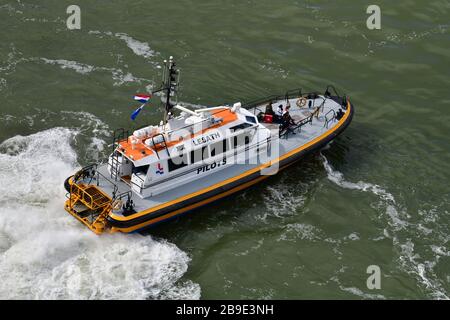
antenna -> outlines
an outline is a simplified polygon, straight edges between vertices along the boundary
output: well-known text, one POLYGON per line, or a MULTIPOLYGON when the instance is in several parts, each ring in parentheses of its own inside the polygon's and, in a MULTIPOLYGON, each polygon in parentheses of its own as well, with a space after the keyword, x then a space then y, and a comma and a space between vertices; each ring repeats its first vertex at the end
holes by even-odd
POLYGON ((167 117, 168 113, 173 107, 170 101, 170 97, 175 96, 177 90, 179 77, 179 70, 175 68, 176 64, 172 56, 170 56, 167 64, 166 65, 166 71, 167 69, 165 80, 164 87, 166 91, 166 102, 165 107, 164 124, 168 123, 167 122, 167 117))
POLYGON ((175 68, 176 64, 172 56, 170 56, 168 60, 164 60, 164 68, 162 78, 162 87, 152 92, 154 94, 158 92, 165 91, 166 93, 165 109, 163 123, 166 124, 168 119, 168 112, 175 106, 171 103, 170 98, 176 95, 178 90, 180 74, 179 70, 175 68))

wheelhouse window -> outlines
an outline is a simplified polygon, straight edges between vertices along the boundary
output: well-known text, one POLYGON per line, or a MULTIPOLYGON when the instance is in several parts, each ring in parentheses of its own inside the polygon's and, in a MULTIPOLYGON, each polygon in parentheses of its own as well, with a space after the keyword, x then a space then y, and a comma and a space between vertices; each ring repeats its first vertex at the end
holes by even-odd
POLYGON ((247 116, 245 117, 247 121, 251 123, 256 124, 257 122, 256 118, 252 116, 247 116))
POLYGON ((245 122, 243 123, 242 123, 238 125, 231 127, 230 130, 232 133, 238 131, 254 126, 252 124, 245 122))

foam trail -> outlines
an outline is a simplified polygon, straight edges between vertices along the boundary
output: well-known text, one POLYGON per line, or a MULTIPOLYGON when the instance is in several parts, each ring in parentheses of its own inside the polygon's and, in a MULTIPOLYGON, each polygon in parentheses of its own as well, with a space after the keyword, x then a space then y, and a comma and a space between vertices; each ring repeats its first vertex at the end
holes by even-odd
POLYGON ((120 39, 124 41, 129 48, 137 55, 141 56, 145 58, 149 58, 155 56, 156 53, 152 50, 147 42, 142 42, 135 39, 124 33, 116 33, 115 36, 120 39))
POLYGON ((388 192, 383 189, 377 185, 360 181, 357 183, 350 182, 345 180, 342 173, 333 169, 326 158, 322 153, 321 155, 323 162, 324 166, 327 172, 329 180, 340 186, 344 188, 350 189, 354 189, 364 191, 369 191, 379 196, 384 200, 389 201, 395 203, 394 197, 388 192))
POLYGON ((109 37, 114 37, 124 41, 127 46, 135 55, 140 56, 144 58, 152 64, 158 68, 160 68, 159 64, 158 64, 150 60, 159 54, 151 48, 147 42, 141 41, 138 40, 125 33, 113 33, 109 31, 104 32, 96 30, 92 30, 87 33, 95 35, 101 38, 105 35, 109 37))
POLYGON ((0 273, 2 277, 0 284, 0 299, 187 299, 200 299, 200 286, 190 281, 179 281, 188 268, 189 258, 187 254, 168 242, 138 235, 113 234, 100 237, 93 234, 65 212, 62 207, 65 193, 61 182, 77 168, 76 154, 70 144, 79 132, 64 128, 54 128, 28 136, 16 136, 7 140, 0 144, 0 273))
POLYGON ((391 219, 389 223, 395 230, 399 230, 407 226, 409 224, 407 222, 401 219, 398 211, 396 208, 396 203, 394 198, 392 194, 386 191, 386 190, 375 184, 360 181, 356 183, 350 182, 345 180, 342 173, 333 169, 324 155, 321 153, 322 158, 324 167, 327 171, 328 179, 333 182, 337 185, 343 188, 363 191, 364 192, 370 192, 376 195, 382 199, 387 205, 386 212, 391 219))
POLYGON ((61 66, 60 67, 63 69, 69 69, 73 70, 78 73, 82 74, 86 74, 90 73, 95 70, 95 67, 85 64, 74 61, 67 60, 63 59, 53 59, 41 58, 41 60, 48 64, 61 66))
POLYGON ((298 207, 304 204, 305 198, 304 196, 296 194, 291 190, 286 189, 284 184, 279 184, 267 187, 267 193, 265 197, 265 205, 269 213, 274 216, 280 218, 286 216, 295 214, 298 207))
POLYGON ((399 263, 403 271, 414 276, 422 287, 427 289, 432 297, 438 299, 449 299, 449 297, 440 283, 433 270, 435 263, 431 262, 422 263, 418 261, 419 255, 414 252, 414 244, 407 235, 405 242, 400 240, 404 238, 401 232, 409 232, 420 229, 420 224, 414 224, 402 219, 401 218, 397 208, 398 207, 393 195, 377 185, 360 181, 357 183, 350 182, 345 180, 343 174, 333 169, 324 155, 321 154, 324 166, 328 175, 328 179, 343 188, 358 190, 366 192, 371 192, 380 197, 386 208, 386 214, 390 219, 387 221, 391 229, 393 243, 399 253, 399 263))
POLYGON ((59 66, 62 69, 69 69, 83 75, 87 75, 95 71, 111 73, 112 78, 115 82, 112 84, 115 86, 120 86, 127 83, 132 82, 140 83, 143 82, 151 82, 151 80, 142 78, 136 77, 134 75, 119 68, 99 67, 94 66, 74 61, 62 59, 53 59, 41 58, 39 59, 33 59, 42 61, 47 64, 59 66))

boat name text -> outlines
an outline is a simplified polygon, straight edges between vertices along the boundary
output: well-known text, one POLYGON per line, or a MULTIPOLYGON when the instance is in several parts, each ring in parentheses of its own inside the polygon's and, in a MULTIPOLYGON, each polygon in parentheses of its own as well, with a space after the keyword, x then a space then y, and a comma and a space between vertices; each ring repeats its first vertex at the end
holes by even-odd
POLYGON ((203 173, 214 169, 219 167, 222 165, 226 165, 226 160, 225 158, 220 161, 209 164, 208 164, 197 169, 197 174, 203 173))
POLYGON ((220 138, 220 134, 219 132, 215 132, 215 133, 208 134, 192 140, 193 144, 196 146, 198 146, 202 144, 207 143, 211 141, 214 141, 220 138))

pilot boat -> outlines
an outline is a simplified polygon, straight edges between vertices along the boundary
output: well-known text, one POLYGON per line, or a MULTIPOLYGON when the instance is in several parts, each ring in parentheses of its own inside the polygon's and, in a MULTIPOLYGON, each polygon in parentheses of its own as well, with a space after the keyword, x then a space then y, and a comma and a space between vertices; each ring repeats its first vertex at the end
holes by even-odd
POLYGON ((174 218, 249 187, 283 170, 308 154, 324 147, 339 135, 351 123, 354 108, 347 96, 338 94, 334 86, 328 86, 323 94, 316 92, 304 92, 300 89, 291 90, 281 95, 274 95, 245 103, 237 102, 233 104, 197 109, 175 102, 180 73, 172 57, 164 62, 162 86, 151 95, 163 94, 164 118, 159 124, 146 126, 130 132, 124 129, 114 130, 112 151, 108 159, 103 163, 86 166, 65 180, 64 186, 67 191, 65 210, 97 234, 119 232, 127 233, 140 231, 169 219, 174 218))

